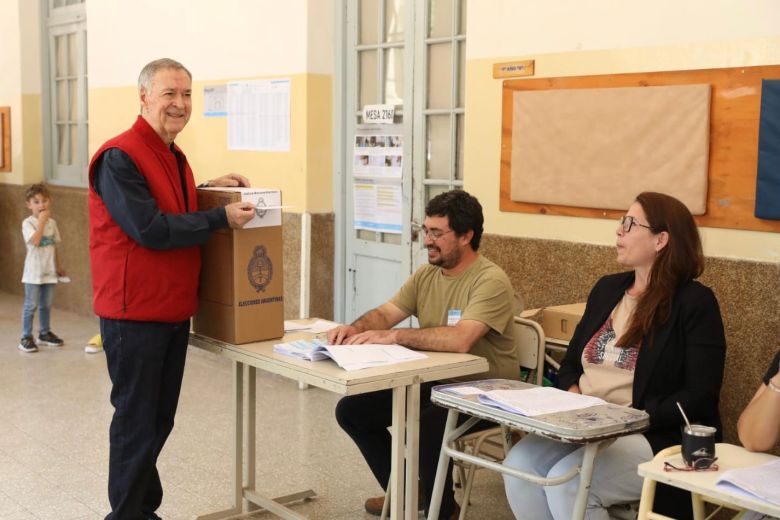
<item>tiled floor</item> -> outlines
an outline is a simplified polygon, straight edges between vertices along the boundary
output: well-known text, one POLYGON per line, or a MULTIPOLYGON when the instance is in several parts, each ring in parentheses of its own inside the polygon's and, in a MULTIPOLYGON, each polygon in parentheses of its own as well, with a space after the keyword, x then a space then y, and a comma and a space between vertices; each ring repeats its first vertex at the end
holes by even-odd
MULTIPOLYGON (((108 511, 106 492, 108 448, 108 427, 112 412, 109 400, 110 386, 103 354, 87 355, 82 348, 97 329, 97 320, 54 309, 52 329, 67 342, 63 348, 43 347, 38 353, 26 354, 18 350, 21 297, 0 292, 0 382, 0 520, 100 520, 108 511)), ((363 499, 382 493, 356 448, 336 424, 332 413, 339 396, 316 388, 300 391, 294 381, 258 372, 257 486, 262 493, 277 496, 312 487, 319 495, 313 500, 293 506, 297 512, 313 519, 375 519, 362 509, 363 499)), ((190 349, 176 425, 158 463, 166 492, 159 514, 167 520, 182 520, 230 506, 232 432, 231 363, 204 352, 190 349)), ((477 477, 468 519, 511 519, 500 477, 482 470, 477 477)), ((266 513, 251 518, 274 518, 266 513)))

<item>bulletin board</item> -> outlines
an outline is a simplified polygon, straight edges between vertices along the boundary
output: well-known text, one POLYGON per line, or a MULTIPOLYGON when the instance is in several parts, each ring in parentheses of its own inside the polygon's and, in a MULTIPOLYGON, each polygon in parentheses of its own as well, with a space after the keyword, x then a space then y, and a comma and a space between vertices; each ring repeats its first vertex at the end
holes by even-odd
POLYGON ((0 172, 11 172, 11 136, 10 113, 10 107, 0 107, 0 172))
POLYGON ((702 226, 780 232, 780 221, 758 219, 754 217, 761 87, 762 79, 780 79, 780 66, 749 67, 587 76, 508 80, 503 83, 500 194, 500 210, 505 211, 602 218, 619 218, 625 211, 600 208, 585 208, 548 204, 536 204, 513 201, 511 197, 511 177, 513 108, 514 92, 524 90, 578 89, 709 84, 711 88, 707 207, 705 214, 695 217, 698 224, 702 226))

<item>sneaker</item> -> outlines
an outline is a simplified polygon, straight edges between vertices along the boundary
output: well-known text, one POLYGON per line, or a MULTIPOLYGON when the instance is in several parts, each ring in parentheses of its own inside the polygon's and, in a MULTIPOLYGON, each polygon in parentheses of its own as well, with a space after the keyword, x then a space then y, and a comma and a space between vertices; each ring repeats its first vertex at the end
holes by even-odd
POLYGON ((21 351, 29 353, 36 352, 38 349, 32 337, 33 336, 24 336, 20 341, 18 348, 21 351))
POLYGON ((54 333, 50 331, 43 334, 39 334, 38 339, 38 345, 54 346, 59 347, 63 345, 64 341, 54 334, 54 333))
POLYGON ((102 341, 100 334, 97 334, 91 338, 87 344, 84 349, 85 353, 92 354, 103 352, 102 341))

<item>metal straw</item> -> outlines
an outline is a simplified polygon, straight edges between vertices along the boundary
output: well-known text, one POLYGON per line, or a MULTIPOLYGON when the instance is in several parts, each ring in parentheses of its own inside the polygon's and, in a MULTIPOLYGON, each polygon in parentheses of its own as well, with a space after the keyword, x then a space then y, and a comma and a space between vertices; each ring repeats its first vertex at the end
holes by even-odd
POLYGON ((692 432, 692 429, 691 424, 688 419, 679 401, 676 402, 678 408, 680 411, 684 419, 688 429, 688 432, 692 432))

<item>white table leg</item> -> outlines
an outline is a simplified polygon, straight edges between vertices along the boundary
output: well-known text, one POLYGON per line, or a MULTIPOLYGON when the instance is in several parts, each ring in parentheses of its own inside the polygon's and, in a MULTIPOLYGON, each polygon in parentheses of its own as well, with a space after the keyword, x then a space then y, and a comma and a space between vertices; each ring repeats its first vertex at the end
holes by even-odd
POLYGON ((404 482, 405 428, 406 392, 406 387, 394 387, 393 391, 391 436, 392 434, 391 460, 390 501, 390 520, 400 520, 403 516, 405 491, 404 482))
POLYGON ((595 458, 599 447, 600 442, 593 442, 585 445, 582 463, 580 470, 580 481, 572 515, 572 519, 580 519, 584 518, 588 495, 591 484, 595 458))
MULTIPOLYGON (((246 439, 246 462, 244 472, 244 477, 245 489, 252 490, 256 490, 256 375, 257 369, 252 366, 247 366, 248 371, 247 390, 248 397, 247 402, 246 439)), ((259 508, 250 501, 245 499, 244 508, 247 511, 254 511, 259 508)))
POLYGON ((441 503, 446 475, 450 460, 450 456, 447 452, 448 442, 452 433, 456 426, 459 413, 453 409, 449 409, 445 427, 438 465, 428 513, 428 519, 438 519, 441 503))
POLYGON ((418 487, 417 483, 419 476, 419 438, 420 416, 420 386, 418 382, 407 387, 406 394, 406 446, 405 465, 406 469, 405 518, 412 520, 416 520, 418 508, 418 487))

